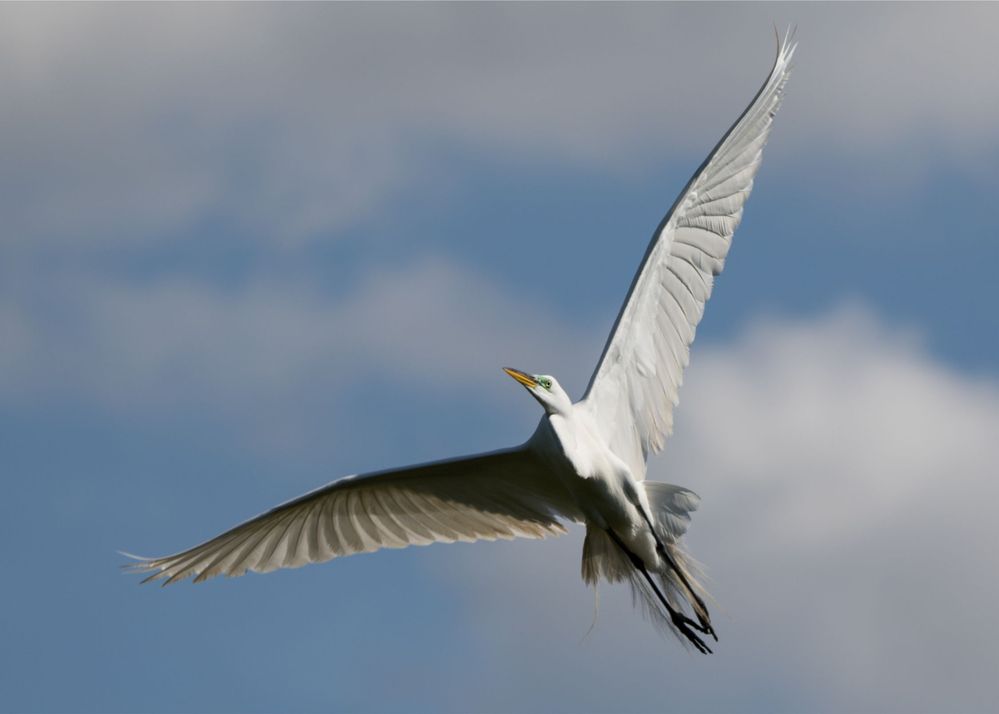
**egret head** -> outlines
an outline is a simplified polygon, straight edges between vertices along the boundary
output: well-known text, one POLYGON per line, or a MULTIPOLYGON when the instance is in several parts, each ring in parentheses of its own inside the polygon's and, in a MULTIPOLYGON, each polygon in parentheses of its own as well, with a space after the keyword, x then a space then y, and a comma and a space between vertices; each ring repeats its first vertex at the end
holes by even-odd
POLYGON ((534 375, 510 368, 503 368, 506 373, 526 388, 543 407, 548 414, 565 414, 570 410, 572 402, 555 378, 549 375, 534 375))

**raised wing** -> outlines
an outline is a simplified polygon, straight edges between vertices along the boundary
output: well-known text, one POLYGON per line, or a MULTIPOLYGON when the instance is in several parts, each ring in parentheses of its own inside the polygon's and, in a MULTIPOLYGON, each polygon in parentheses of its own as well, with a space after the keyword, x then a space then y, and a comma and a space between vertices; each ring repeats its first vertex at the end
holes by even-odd
POLYGON ((163 579, 165 584, 194 576, 196 583, 220 574, 237 577, 248 571, 267 572, 374 550, 444 542, 546 537, 566 532, 556 517, 579 520, 573 500, 556 476, 546 469, 532 452, 524 447, 341 479, 279 506, 187 551, 160 558, 142 559, 130 566, 133 571, 153 573, 143 581, 163 579))
POLYGON ((740 221, 744 205, 750 193, 775 114, 780 104, 795 48, 789 34, 779 42, 777 56, 769 76, 749 106, 720 141, 689 182, 655 232, 584 398, 614 452, 628 464, 636 478, 644 476, 647 453, 660 451, 673 428, 673 412, 695 332, 712 289, 713 276, 721 273, 733 234, 740 221))

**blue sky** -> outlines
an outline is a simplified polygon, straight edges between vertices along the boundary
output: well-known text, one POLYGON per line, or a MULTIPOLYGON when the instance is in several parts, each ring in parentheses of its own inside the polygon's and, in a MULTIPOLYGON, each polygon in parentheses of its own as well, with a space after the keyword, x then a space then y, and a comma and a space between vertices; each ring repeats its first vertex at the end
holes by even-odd
POLYGON ((994 202, 999 184, 999 95, 992 5, 472 5, 10 5, 0 8, 0 152, 0 450, 3 586, 0 614, 0 709, 7 711, 987 711, 995 707, 999 641, 995 467, 999 460, 999 297, 994 202), (142 587, 119 571, 118 549, 153 555, 180 550, 297 493, 346 474, 516 444, 534 429, 538 407, 498 369, 506 364, 555 375, 579 397, 652 230, 692 171, 752 95, 770 66, 773 24, 798 23, 797 65, 741 227, 695 342, 672 441, 649 474, 694 488, 704 498, 687 540, 709 572, 721 639, 715 657, 695 657, 652 631, 619 588, 603 587, 597 628, 584 642, 594 598, 579 580, 580 529, 556 541, 420 547, 200 586, 142 587))

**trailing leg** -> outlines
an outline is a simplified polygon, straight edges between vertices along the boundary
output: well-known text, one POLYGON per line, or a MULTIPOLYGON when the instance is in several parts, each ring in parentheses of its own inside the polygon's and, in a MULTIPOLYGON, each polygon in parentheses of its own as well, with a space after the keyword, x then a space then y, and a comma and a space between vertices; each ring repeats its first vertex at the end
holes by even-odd
POLYGON ((694 610, 700 624, 691 625, 700 632, 712 636, 717 643, 718 638, 710 621, 710 615, 704 602, 691 584, 685 572, 676 561, 663 543, 656 529, 646 513, 641 512, 655 540, 657 553, 677 576, 695 605, 694 610))
POLYGON ((619 537, 609 528, 606 533, 628 558, 634 568, 639 571, 661 604, 668 612, 673 626, 700 652, 705 654, 713 652, 702 639, 693 630, 705 631, 699 625, 680 611, 672 606, 649 573, 643 561, 638 556, 631 552, 619 537))

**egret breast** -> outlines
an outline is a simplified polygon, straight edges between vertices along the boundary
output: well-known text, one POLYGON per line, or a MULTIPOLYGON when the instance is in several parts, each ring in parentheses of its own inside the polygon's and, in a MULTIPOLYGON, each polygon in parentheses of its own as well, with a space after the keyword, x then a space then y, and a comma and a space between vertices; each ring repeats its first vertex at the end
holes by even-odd
POLYGON ((552 415, 549 419, 553 449, 557 454, 555 467, 568 489, 573 495, 581 512, 598 527, 613 527, 624 538, 629 532, 639 529, 643 522, 639 508, 640 489, 624 461, 615 455, 600 434, 589 413, 582 410, 575 410, 567 415, 552 415))

